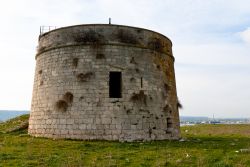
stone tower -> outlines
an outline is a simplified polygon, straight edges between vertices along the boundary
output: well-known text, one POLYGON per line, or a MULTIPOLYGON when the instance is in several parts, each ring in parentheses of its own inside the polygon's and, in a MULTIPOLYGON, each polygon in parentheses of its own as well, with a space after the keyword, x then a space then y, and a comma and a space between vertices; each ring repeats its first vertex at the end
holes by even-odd
POLYGON ((89 25, 81 25, 65 27, 53 30, 39 36, 39 44, 36 56, 36 66, 31 111, 29 123, 29 135, 36 136, 54 138, 65 138, 89 140, 95 139, 127 141, 142 140, 153 140, 176 139, 180 138, 179 116, 177 104, 177 98, 174 67, 174 58, 172 52, 172 44, 170 40, 163 35, 153 31, 145 29, 127 26, 104 24, 93 24, 89 25))

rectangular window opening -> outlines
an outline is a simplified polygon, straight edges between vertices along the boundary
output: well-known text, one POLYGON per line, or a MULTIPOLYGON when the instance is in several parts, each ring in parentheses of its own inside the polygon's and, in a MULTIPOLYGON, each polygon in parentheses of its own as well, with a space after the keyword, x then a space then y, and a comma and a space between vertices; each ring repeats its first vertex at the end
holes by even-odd
POLYGON ((143 88, 143 78, 141 76, 141 88, 143 88))
POLYGON ((167 128, 172 128, 173 127, 172 120, 171 118, 167 118, 167 128))
POLYGON ((121 97, 122 93, 122 79, 121 72, 110 72, 109 75, 109 97, 112 98, 121 98, 122 96, 121 97))

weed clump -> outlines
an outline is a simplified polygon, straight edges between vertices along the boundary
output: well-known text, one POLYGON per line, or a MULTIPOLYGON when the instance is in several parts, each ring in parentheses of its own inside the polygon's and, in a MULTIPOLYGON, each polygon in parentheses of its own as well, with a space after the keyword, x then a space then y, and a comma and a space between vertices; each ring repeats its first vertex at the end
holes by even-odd
POLYGON ((63 100, 70 104, 73 102, 73 98, 74 98, 73 94, 70 92, 66 92, 63 97, 63 100))
POLYGON ((177 103, 177 107, 178 109, 182 109, 183 107, 183 106, 180 102, 178 98, 177 103))
POLYGON ((57 101, 55 106, 57 111, 66 112, 68 107, 68 103, 64 100, 59 100, 57 101))

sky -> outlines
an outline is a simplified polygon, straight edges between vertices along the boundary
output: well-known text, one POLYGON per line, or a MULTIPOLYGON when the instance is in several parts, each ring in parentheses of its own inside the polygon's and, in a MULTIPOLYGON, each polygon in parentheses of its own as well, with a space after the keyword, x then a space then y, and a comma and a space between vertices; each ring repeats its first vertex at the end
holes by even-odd
POLYGON ((180 111, 180 115, 191 116, 202 116, 227 118, 234 117, 246 117, 250 118, 250 0, 210 0, 208 1, 200 0, 107 0, 2 0, 0 3, 0 75, 1 79, 0 86, 0 110, 30 110, 35 67, 35 57, 38 40, 40 26, 54 26, 61 27, 70 25, 100 23, 104 24, 108 23, 108 17, 112 18, 112 24, 119 24, 140 27, 153 30, 162 33, 171 39, 173 44, 173 52, 175 59, 175 67, 178 97, 184 107, 180 111))

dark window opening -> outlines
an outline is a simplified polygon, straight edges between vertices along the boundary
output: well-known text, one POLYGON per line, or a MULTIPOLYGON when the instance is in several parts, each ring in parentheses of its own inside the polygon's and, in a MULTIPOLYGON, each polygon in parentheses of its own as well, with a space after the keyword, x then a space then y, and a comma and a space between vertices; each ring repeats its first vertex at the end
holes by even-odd
POLYGON ((109 75, 109 97, 112 98, 121 98, 121 94, 122 82, 121 83, 122 79, 121 72, 110 72, 109 75))
POLYGON ((172 128, 173 126, 171 118, 167 118, 167 128, 172 128))
POLYGON ((141 76, 141 88, 143 88, 143 78, 141 76))

